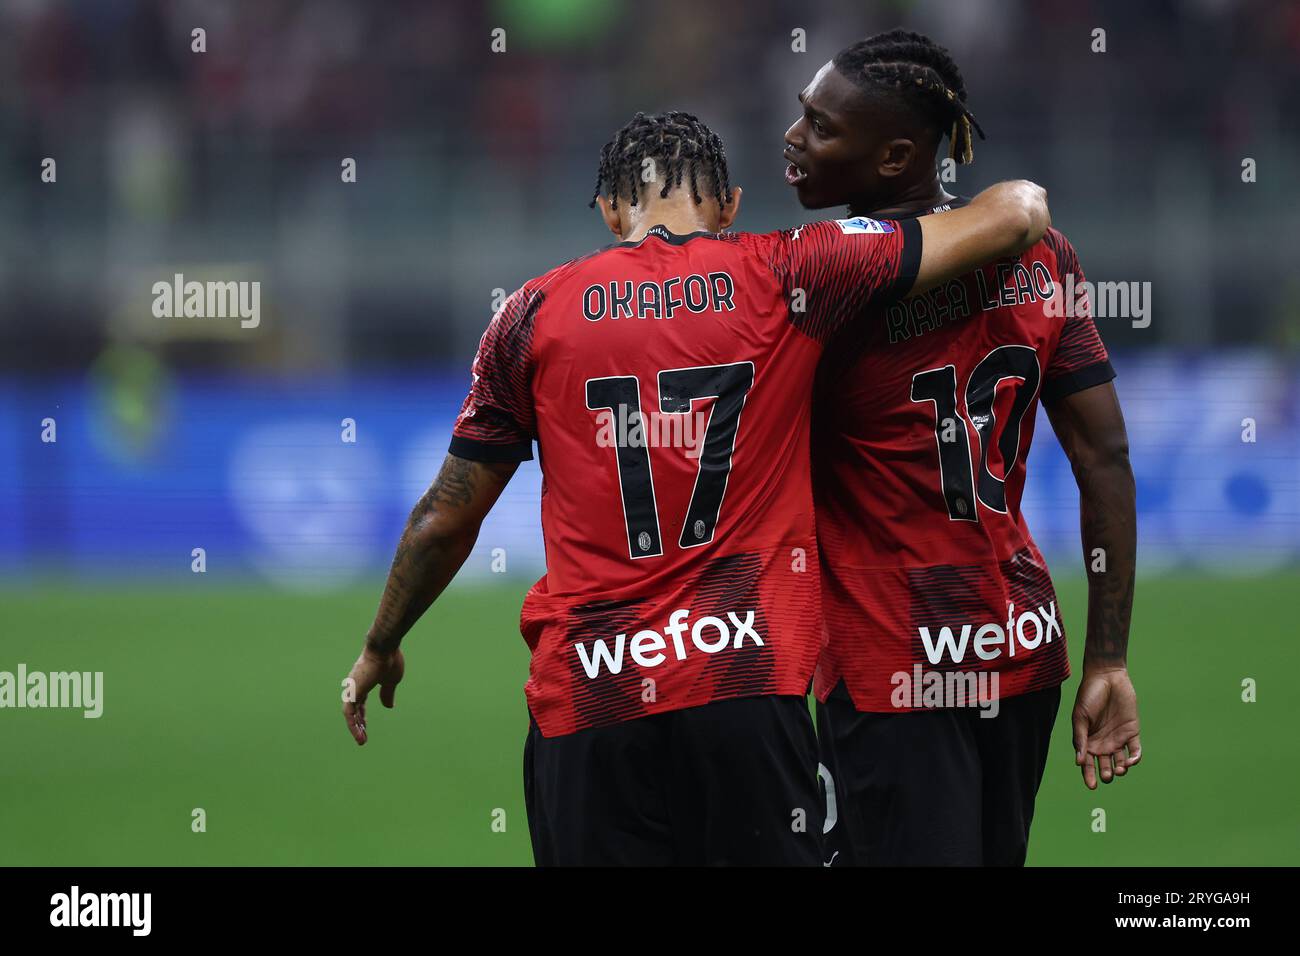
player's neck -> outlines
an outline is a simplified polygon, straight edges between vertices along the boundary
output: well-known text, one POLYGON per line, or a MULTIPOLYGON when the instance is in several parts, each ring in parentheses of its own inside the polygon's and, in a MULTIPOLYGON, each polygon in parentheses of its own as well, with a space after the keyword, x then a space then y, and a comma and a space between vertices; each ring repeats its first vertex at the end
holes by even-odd
POLYGON ((875 219, 887 219, 915 215, 956 198, 944 190, 937 175, 932 180, 909 187, 898 194, 868 198, 861 201, 849 202, 849 213, 853 216, 865 216, 875 219))

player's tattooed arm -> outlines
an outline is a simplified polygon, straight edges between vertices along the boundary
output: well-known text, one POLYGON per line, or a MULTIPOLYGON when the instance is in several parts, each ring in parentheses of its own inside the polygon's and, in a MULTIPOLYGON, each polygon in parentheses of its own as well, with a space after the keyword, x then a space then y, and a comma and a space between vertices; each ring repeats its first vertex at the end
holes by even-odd
POLYGON ((1142 759, 1137 696, 1127 670, 1127 651, 1134 587, 1136 552, 1135 489, 1122 413, 1113 386, 1109 383, 1073 393, 1048 407, 1052 425, 1071 462, 1080 493, 1081 533, 1089 582, 1089 605, 1083 670, 1071 717, 1076 764, 1080 767, 1084 783, 1090 790, 1124 775, 1142 759))
POLYGON ((382 655, 394 652, 405 635, 456 574, 474 546, 481 523, 518 467, 518 462, 495 463, 472 461, 448 454, 435 480, 414 506, 398 544, 375 619, 365 640, 368 648, 382 655))
POLYGON ((1136 561, 1136 524, 1135 485, 1128 454, 1128 442, 1122 413, 1113 384, 1107 383, 1071 394, 1049 407, 1051 423, 1071 463, 1080 494, 1081 535, 1089 584, 1089 598, 1085 666, 1126 667, 1136 561))

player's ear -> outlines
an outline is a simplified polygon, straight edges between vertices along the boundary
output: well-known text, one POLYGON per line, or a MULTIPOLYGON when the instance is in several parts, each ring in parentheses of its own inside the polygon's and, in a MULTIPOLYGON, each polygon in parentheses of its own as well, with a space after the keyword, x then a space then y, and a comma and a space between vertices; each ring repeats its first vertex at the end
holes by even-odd
POLYGON ((735 220, 739 212, 742 190, 740 186, 734 186, 730 189, 731 194, 730 201, 723 204, 720 209, 719 226, 720 231, 728 229, 735 220))
POLYGON ((607 227, 619 241, 623 238, 622 223, 620 213, 612 207, 610 200, 603 195, 599 195, 596 200, 603 220, 607 227))
POLYGON ((899 175, 906 170, 917 153, 916 144, 911 139, 899 138, 890 141, 883 146, 880 161, 877 168, 879 176, 886 178, 891 178, 899 175))

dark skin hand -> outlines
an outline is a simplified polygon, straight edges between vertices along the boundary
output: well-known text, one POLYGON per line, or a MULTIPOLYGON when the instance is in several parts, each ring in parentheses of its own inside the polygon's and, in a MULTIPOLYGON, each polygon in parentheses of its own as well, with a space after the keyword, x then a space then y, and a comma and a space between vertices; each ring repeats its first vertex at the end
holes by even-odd
POLYGON ((1081 535, 1089 580, 1089 605, 1083 672, 1072 715, 1076 760, 1089 790, 1123 776, 1142 759, 1136 694, 1128 674, 1126 657, 1133 597, 1136 556, 1136 517, 1134 480, 1128 456, 1128 444, 1123 417, 1113 384, 1108 383, 1076 392, 1047 407, 1050 422, 1071 463, 1080 494, 1081 535))
POLYGON ((378 685, 382 705, 393 709, 395 690, 404 674, 404 659, 399 647, 400 641, 448 584, 472 551, 481 523, 518 467, 518 462, 496 463, 474 462, 448 454, 436 479, 416 504, 400 538, 380 604, 361 653, 348 674, 350 697, 342 707, 349 731, 360 746, 367 742, 365 703, 370 692, 378 685))

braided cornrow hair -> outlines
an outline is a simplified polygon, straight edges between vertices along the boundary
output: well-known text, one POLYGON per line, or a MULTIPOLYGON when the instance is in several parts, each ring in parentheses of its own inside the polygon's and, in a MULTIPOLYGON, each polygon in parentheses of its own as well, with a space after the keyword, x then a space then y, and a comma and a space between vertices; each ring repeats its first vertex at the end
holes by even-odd
POLYGON ((595 190, 589 206, 594 206, 603 189, 616 209, 619 196, 629 196, 632 207, 638 204, 639 190, 644 191, 650 184, 641 179, 645 159, 654 162, 655 181, 661 181, 660 198, 667 197, 670 189, 688 180, 692 198, 698 204, 704 201, 699 191, 702 183, 722 206, 731 201, 731 193, 725 151, 721 139, 692 114, 680 111, 669 111, 661 114, 638 113, 601 150, 595 190))
POLYGON ((973 129, 984 140, 984 132, 966 105, 966 88, 960 72, 948 50, 922 34, 895 29, 855 43, 835 56, 833 62, 835 68, 865 91, 871 92, 882 87, 893 87, 912 108, 930 121, 941 137, 946 132, 950 138, 949 156, 962 165, 973 161, 973 129))

